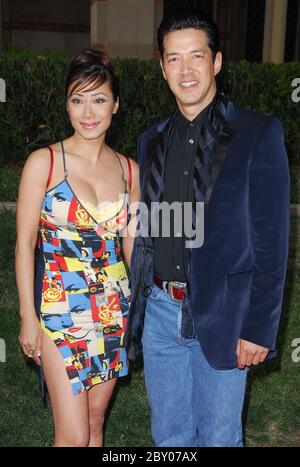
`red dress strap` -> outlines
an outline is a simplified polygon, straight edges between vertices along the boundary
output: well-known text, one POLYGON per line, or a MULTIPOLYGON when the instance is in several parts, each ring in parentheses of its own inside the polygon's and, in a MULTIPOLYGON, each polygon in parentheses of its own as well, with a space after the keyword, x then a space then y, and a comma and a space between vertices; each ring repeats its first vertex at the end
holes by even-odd
POLYGON ((131 191, 132 188, 132 168, 131 164, 130 159, 129 157, 126 157, 128 165, 129 175, 129 185, 131 191))
POLYGON ((49 185, 51 181, 53 171, 54 159, 53 151, 51 147, 49 145, 48 148, 50 152, 50 167, 48 177, 46 188, 48 188, 49 185))

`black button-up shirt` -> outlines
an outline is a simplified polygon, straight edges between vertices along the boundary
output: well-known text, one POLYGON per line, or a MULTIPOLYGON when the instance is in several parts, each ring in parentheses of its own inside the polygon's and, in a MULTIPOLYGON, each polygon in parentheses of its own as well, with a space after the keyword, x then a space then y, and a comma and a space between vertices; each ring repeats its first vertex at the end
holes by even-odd
MULTIPOLYGON (((197 153, 199 140, 201 134, 201 130, 205 116, 210 106, 207 106, 193 121, 189 121, 179 110, 172 139, 167 154, 165 172, 165 184, 162 201, 170 203, 177 202, 181 203, 190 202, 194 202, 194 194, 193 181, 195 157, 197 153)), ((184 232, 183 221, 182 224, 181 232, 174 231, 174 216, 171 214, 170 237, 163 237, 160 224, 160 236, 154 239, 154 274, 159 276, 163 281, 173 281, 188 282, 188 250, 185 245, 186 239, 184 232)), ((182 208, 182 220, 184 219, 184 212, 182 208)))

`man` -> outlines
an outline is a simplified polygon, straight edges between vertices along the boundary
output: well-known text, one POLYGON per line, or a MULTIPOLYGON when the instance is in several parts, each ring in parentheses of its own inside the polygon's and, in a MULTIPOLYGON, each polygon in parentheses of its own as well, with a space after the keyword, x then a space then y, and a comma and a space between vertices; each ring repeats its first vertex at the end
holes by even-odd
MULTIPOLYGON (((140 164, 142 199, 150 210, 156 202, 181 203, 204 203, 204 245, 186 247, 187 236, 173 229, 169 238, 148 236, 136 238, 132 262, 132 306, 128 331, 129 356, 139 354, 141 333, 146 384, 152 415, 152 434, 157 446, 242 446, 242 414, 248 369, 275 355, 275 342, 280 316, 288 251, 289 211, 289 174, 282 127, 279 121, 238 107, 217 89, 216 76, 223 67, 216 24, 198 14, 183 13, 163 20, 158 31, 162 73, 175 97, 178 108, 175 114, 165 122, 144 132, 138 141, 138 155, 140 164)), ((197 230, 202 229, 198 219, 197 230)))

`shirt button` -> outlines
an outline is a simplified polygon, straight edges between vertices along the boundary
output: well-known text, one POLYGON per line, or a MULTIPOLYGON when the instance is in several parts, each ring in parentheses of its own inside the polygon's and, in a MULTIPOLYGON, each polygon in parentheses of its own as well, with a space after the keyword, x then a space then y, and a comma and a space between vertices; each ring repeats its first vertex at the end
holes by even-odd
POLYGON ((194 144, 194 140, 192 139, 190 139, 189 142, 190 144, 194 144))
POLYGON ((181 266, 179 265, 177 265, 176 268, 177 270, 181 270, 181 266))
POLYGON ((184 175, 186 176, 190 173, 188 171, 184 171, 184 175))
POLYGON ((194 127, 195 123, 193 122, 191 122, 190 125, 192 127, 194 127))

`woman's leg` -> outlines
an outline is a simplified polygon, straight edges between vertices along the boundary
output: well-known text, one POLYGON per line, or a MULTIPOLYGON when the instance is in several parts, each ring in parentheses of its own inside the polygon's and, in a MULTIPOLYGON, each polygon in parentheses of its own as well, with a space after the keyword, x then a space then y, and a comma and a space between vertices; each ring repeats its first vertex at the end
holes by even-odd
POLYGON ((78 395, 74 395, 72 391, 71 384, 68 377, 63 359, 56 346, 49 336, 44 331, 42 343, 42 364, 51 404, 55 428, 55 438, 54 447, 61 447, 65 446, 76 447, 87 447, 89 443, 89 439, 90 435, 89 430, 88 399, 86 391, 78 395))
POLYGON ((117 377, 107 382, 95 385, 88 392, 88 400, 89 420, 90 436, 89 447, 103 447, 103 428, 105 416, 106 411, 114 389, 117 381, 117 377))

